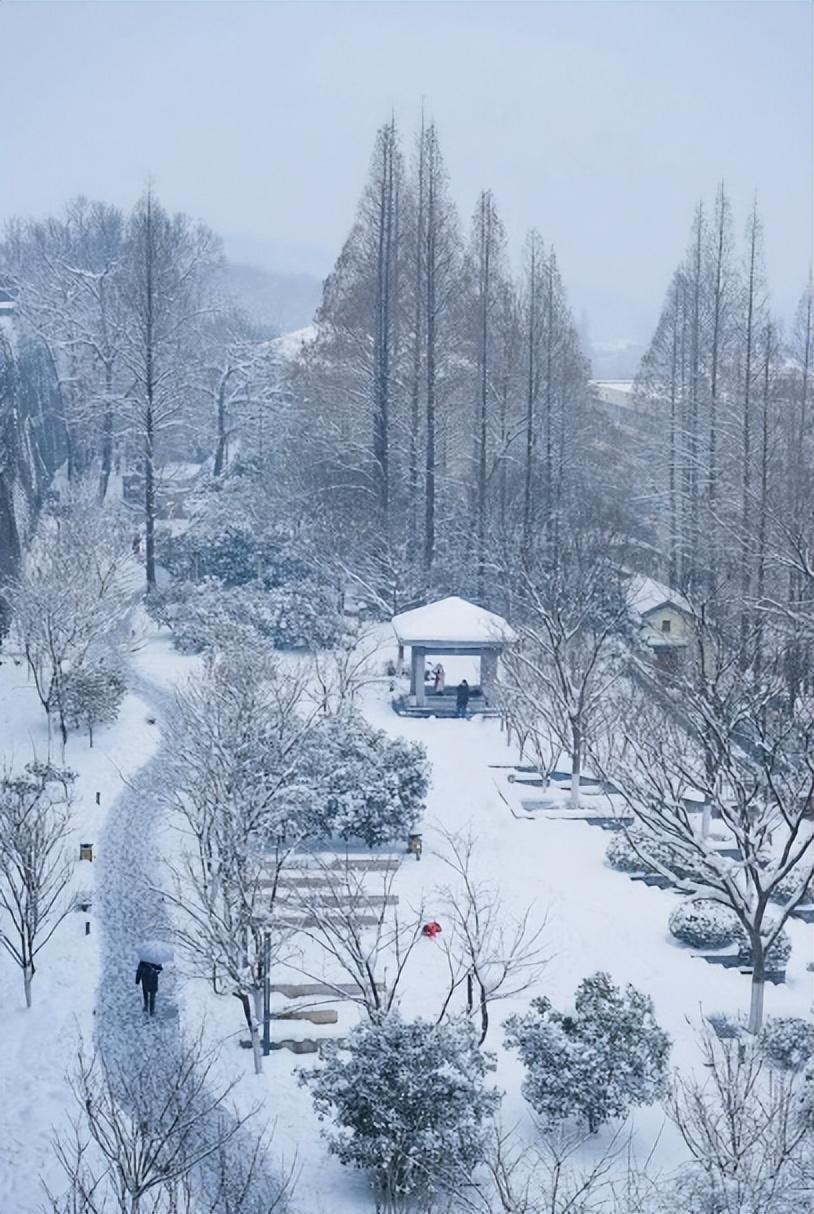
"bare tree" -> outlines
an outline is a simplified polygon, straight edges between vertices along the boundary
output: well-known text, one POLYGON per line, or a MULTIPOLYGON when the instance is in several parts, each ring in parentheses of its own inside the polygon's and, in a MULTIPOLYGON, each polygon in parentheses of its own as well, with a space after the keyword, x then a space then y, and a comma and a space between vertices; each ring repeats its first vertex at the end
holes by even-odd
POLYGON ((98 1056, 89 1058, 80 1053, 70 1085, 78 1107, 71 1140, 56 1139, 56 1152, 68 1180, 65 1195, 49 1195, 53 1214, 190 1214, 194 1211, 244 1209, 261 1214, 285 1208, 286 1183, 264 1204, 251 1202, 258 1179, 257 1155, 241 1164, 230 1148, 252 1113, 242 1116, 227 1104, 233 1083, 211 1090, 214 1058, 205 1054, 199 1038, 168 1061, 165 1044, 158 1039, 144 1044, 133 1069, 111 1066, 98 1056), (241 1188, 248 1197, 246 1206, 238 1207, 232 1199, 241 1188), (236 1165, 239 1173, 234 1188, 228 1173, 236 1165), (210 1205, 215 1194, 229 1200, 210 1205))
POLYGON ((70 791, 73 773, 35 762, 27 765, 23 773, 15 775, 6 770, 0 777, 0 942, 22 972, 27 1008, 31 1007, 35 959, 75 904, 67 891, 74 871, 65 847, 70 825, 70 791))
POLYGON ((755 1046, 734 1039, 718 1040, 708 1029, 700 1035, 704 1077, 678 1071, 667 1108, 689 1152, 692 1162, 679 1169, 677 1191, 697 1214, 740 1214, 744 1209, 774 1211, 778 1214, 794 1214, 811 1194, 805 1170, 807 1128, 799 1112, 798 1078, 792 1074, 772 1070, 763 1062, 755 1046))
POLYGON ((511 918, 505 906, 498 886, 479 877, 476 871, 476 843, 471 833, 464 836, 443 832, 445 847, 438 855, 451 872, 453 883, 440 889, 448 926, 442 938, 448 962, 449 990, 438 1019, 445 1015, 455 991, 465 984, 467 1014, 472 1015, 476 1008, 480 1022, 479 1044, 483 1044, 488 1034, 491 1004, 499 1000, 515 997, 534 986, 548 960, 541 944, 547 921, 534 922, 532 907, 528 907, 518 918, 511 918))
POLYGON ((316 963, 301 945, 290 963, 304 975, 335 991, 336 995, 362 1007, 371 1020, 376 1020, 395 1007, 405 973, 421 935, 424 907, 411 908, 406 918, 399 914, 393 892, 397 866, 383 868, 372 895, 366 880, 367 872, 339 856, 331 861, 311 855, 303 867, 295 871, 297 878, 287 904, 298 938, 316 946, 316 963), (350 983, 337 981, 333 976, 338 972, 350 983))
POLYGON ((523 736, 537 735, 536 749, 556 762, 554 751, 565 750, 571 760, 571 806, 578 807, 580 777, 586 751, 605 728, 611 708, 610 694, 623 669, 621 640, 627 624, 627 607, 617 577, 610 565, 593 554, 575 552, 539 580, 525 576, 514 626, 520 641, 505 654, 499 692, 504 710, 523 736))
POLYGON ((703 629, 696 673, 675 676, 668 694, 656 705, 648 694, 632 693, 627 699, 605 757, 596 758, 620 790, 624 801, 650 838, 667 843, 673 862, 649 855, 641 840, 630 839, 654 870, 666 873, 678 888, 697 898, 715 900, 733 911, 746 934, 751 951, 752 989, 749 1030, 757 1033, 762 1023, 767 956, 792 912, 807 899, 809 883, 814 875, 814 831, 810 822, 814 796, 814 730, 811 704, 799 701, 790 712, 780 678, 766 673, 754 684, 740 670, 740 645, 712 648, 710 632, 703 629), (721 846, 710 837, 709 821, 713 811, 720 820, 721 846), (704 814, 697 813, 686 793, 693 789, 703 794, 704 814))
POLYGON ((285 676, 271 659, 264 662, 258 653, 213 658, 200 682, 179 695, 175 717, 171 723, 167 783, 182 835, 189 843, 173 873, 173 888, 165 894, 176 909, 176 938, 200 976, 210 978, 219 992, 222 979, 241 1003, 252 1040, 256 1070, 262 1068, 258 1028, 267 954, 265 934, 272 929, 280 874, 303 838, 300 817, 311 787, 300 771, 300 752, 314 714, 298 713, 304 702, 304 681, 285 676))
POLYGON ((382 643, 379 631, 373 627, 360 626, 357 630, 346 633, 332 650, 314 655, 312 663, 313 689, 310 694, 314 696, 323 715, 334 716, 354 708, 360 692, 366 687, 378 682, 383 677, 376 660, 381 658, 382 643))
POLYGON ((190 401, 197 336, 203 316, 212 308, 207 290, 218 260, 218 245, 211 232, 182 215, 169 216, 149 188, 129 218, 126 239, 128 272, 121 289, 127 335, 122 356, 132 385, 127 396, 128 425, 139 447, 143 461, 146 577, 148 591, 155 586, 156 462, 160 435, 179 422, 190 401))
POLYGON ((438 1214, 607 1214, 623 1210, 615 1200, 616 1193, 632 1174, 629 1138, 622 1126, 614 1132, 598 1156, 588 1163, 582 1162, 583 1149, 590 1136, 563 1129, 554 1131, 539 1129, 536 1141, 531 1146, 520 1143, 515 1132, 496 1123, 492 1128, 482 1172, 474 1177, 460 1177, 448 1184, 453 1194, 449 1202, 438 1205, 438 1214))

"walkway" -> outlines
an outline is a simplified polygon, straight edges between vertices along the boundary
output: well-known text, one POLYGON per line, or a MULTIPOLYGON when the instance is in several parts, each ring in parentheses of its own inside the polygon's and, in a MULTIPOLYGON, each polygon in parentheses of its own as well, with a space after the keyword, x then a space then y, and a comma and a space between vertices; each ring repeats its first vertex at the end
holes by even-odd
MULTIPOLYGON (((136 1075, 147 1057, 169 1077, 185 1049, 179 1020, 173 967, 167 968, 162 976, 155 1020, 144 1020, 139 989, 134 984, 136 952, 140 940, 173 937, 166 907, 151 888, 161 880, 158 840, 164 810, 158 787, 163 751, 161 747, 111 808, 100 843, 97 894, 97 916, 101 930, 101 972, 97 1010, 96 1041, 103 1060, 113 1073, 136 1075)), ((262 1159, 251 1195, 241 1198, 241 1214, 267 1214, 279 1194, 280 1184, 262 1159)), ((226 1167, 237 1178, 257 1147, 254 1127, 241 1128, 225 1147, 226 1167)), ((171 706, 171 696, 131 668, 129 687, 154 707, 157 728, 171 706)), ((200 1129, 201 1142, 218 1138, 218 1122, 228 1125, 234 1114, 223 1105, 203 1120, 200 1129)), ((215 1160, 203 1165, 194 1180, 211 1196, 215 1188, 215 1160)), ((159 1073, 155 1091, 162 1093, 159 1073)), ((275 1207, 282 1214, 285 1205, 275 1207)))

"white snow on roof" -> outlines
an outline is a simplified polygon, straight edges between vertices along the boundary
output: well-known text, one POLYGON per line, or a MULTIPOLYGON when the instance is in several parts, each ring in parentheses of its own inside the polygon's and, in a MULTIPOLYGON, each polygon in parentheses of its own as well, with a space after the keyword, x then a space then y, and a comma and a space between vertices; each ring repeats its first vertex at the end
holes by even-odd
POLYGON ((505 619, 457 596, 451 596, 425 606, 401 613, 393 618, 392 625, 400 643, 407 645, 429 642, 468 644, 472 645, 510 642, 517 638, 505 619))
POLYGON ((649 577, 637 574, 632 577, 627 592, 627 601, 629 609, 642 617, 662 606, 668 604, 687 614, 691 614, 690 605, 681 593, 649 577))

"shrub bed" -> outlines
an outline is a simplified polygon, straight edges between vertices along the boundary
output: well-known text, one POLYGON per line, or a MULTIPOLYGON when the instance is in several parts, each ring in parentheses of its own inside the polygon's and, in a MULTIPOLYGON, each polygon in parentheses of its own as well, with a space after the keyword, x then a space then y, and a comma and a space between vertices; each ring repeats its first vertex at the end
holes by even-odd
POLYGON ((761 1052, 771 1064, 779 1069, 790 1071, 801 1071, 814 1055, 814 1026, 804 1020, 793 1017, 777 1017, 768 1019, 760 1034, 758 1042, 761 1052))
POLYGON ((668 925, 671 935, 682 943, 695 948, 705 948, 718 949, 734 944, 739 938, 740 925, 734 913, 728 908, 711 900, 684 901, 672 911, 669 917, 668 925))

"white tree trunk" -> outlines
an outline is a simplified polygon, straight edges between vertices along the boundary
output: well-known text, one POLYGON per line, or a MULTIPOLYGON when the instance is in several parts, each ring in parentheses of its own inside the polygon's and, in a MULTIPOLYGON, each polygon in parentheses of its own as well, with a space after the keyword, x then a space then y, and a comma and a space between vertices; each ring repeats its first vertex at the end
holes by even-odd
POLYGON ((262 1004, 262 991, 259 987, 255 987, 252 992, 253 1012, 251 1030, 251 1037, 255 1074, 262 1074, 262 1049, 259 1028, 263 1013, 262 1004))
POLYGON ((748 1031, 753 1034, 757 1034, 761 1029, 763 1021, 766 959, 762 940, 753 940, 751 944, 752 958, 752 980, 748 1031))
POLYGON ((763 1019, 765 980, 759 979, 753 974, 751 990, 750 1011, 748 1025, 748 1031, 753 1034, 757 1034, 762 1027, 763 1019))
POLYGON ((572 722, 572 731, 571 764, 572 769, 570 799, 569 804, 571 809, 579 809, 579 792, 581 768, 581 734, 580 727, 572 722))
POLYGON ((23 973, 26 1006, 29 1010, 32 1005, 32 984, 34 971, 32 965, 30 964, 23 967, 23 973))

